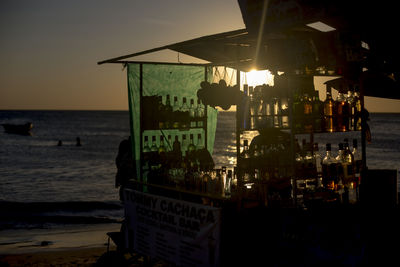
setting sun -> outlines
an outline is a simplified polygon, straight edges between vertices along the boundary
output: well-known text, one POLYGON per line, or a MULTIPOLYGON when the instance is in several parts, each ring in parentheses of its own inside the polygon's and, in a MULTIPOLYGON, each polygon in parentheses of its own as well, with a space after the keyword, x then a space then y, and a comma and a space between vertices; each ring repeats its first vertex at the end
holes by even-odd
POLYGON ((261 71, 253 70, 249 71, 251 72, 244 73, 244 77, 242 77, 243 82, 248 84, 250 86, 254 86, 254 87, 258 85, 267 84, 271 86, 273 86, 273 77, 274 77, 269 70, 259 70, 261 71))

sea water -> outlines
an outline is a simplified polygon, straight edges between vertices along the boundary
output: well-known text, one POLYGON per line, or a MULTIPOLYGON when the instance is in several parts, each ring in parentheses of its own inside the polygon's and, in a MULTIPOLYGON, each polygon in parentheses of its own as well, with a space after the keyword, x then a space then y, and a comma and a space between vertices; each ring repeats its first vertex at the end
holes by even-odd
MULTIPOLYGON (((0 209, 4 212, 0 216, 0 229, 32 227, 42 227, 48 223, 59 223, 112 222, 119 220, 124 216, 115 182, 116 167, 115 162, 120 142, 129 136, 129 115, 127 111, 0 111, 0 124, 33 122, 32 136, 24 136, 6 133, 0 128, 0 209), (81 146, 76 146, 76 137, 81 139, 81 146), (62 140, 62 146, 56 145, 62 140)), ((371 113, 369 123, 373 140, 367 147, 367 164, 370 169, 400 169, 400 114, 371 113)), ((213 156, 216 166, 225 166, 231 169, 236 163, 235 112, 219 112, 213 156)), ((319 143, 319 150, 323 155, 326 143, 332 143, 333 153, 337 152, 337 144, 345 138, 352 139, 357 137, 361 149, 360 132, 349 132, 347 133, 315 134, 314 141, 319 143)), ((309 138, 309 135, 298 135, 297 139, 309 138)))

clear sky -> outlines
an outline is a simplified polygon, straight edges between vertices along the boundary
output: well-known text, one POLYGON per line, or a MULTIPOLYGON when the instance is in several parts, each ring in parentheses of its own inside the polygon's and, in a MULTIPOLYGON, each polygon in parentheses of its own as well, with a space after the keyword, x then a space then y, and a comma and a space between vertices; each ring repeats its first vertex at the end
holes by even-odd
MULTIPOLYGON (((34 0, 1 0, 0 5, 0 109, 52 109, 127 110, 127 96, 126 73, 122 69, 122 65, 111 64, 97 65, 98 61, 194 38, 222 32, 245 28, 237 0, 120 0, 116 1, 102 0, 34 0)), ((370 111, 400 111, 400 101, 385 101, 370 111)), ((374 105, 377 101, 369 101, 374 105)))

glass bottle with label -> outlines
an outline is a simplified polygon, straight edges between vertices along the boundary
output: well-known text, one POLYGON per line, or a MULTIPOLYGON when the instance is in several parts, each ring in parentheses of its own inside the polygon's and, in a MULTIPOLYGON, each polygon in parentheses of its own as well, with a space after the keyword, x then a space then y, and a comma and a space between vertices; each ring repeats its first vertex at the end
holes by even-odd
POLYGON ((203 138, 202 140, 202 136, 199 132, 198 134, 197 137, 197 143, 196 148, 197 150, 201 150, 201 149, 205 148, 203 138))
POLYGON ((170 94, 166 95, 165 113, 166 120, 165 121, 165 128, 171 128, 173 122, 171 122, 172 113, 173 109, 171 105, 170 94))
POLYGON ((335 131, 334 120, 334 111, 333 113, 334 107, 334 102, 332 98, 330 88, 328 88, 326 94, 326 98, 324 102, 324 130, 328 132, 333 132, 335 131))
POLYGON ((160 144, 158 148, 158 150, 159 154, 164 153, 167 151, 167 150, 164 143, 164 138, 161 134, 160 139, 160 144))
POLYGON ((189 107, 186 101, 186 97, 183 97, 183 103, 180 109, 181 113, 182 111, 181 122, 181 128, 188 128, 189 126, 190 120, 189 111, 189 107))
POLYGON ((198 99, 197 102, 196 114, 197 122, 197 127, 203 127, 204 124, 203 121, 205 114, 205 108, 203 104, 202 104, 200 99, 198 99))
POLYGON ((337 160, 333 156, 331 150, 331 144, 327 142, 326 147, 326 154, 322 162, 322 179, 324 188, 328 189, 333 191, 337 189, 338 178, 337 177, 337 160))
POLYGON ((320 101, 318 91, 315 91, 312 100, 312 109, 313 127, 313 131, 316 132, 320 132, 322 131, 323 123, 322 124, 323 112, 322 101, 320 101))
POLYGON ((196 119, 196 109, 194 105, 194 101, 192 98, 190 101, 189 113, 190 121, 190 126, 191 128, 195 128, 197 126, 196 119))
POLYGON ((312 132, 313 128, 312 106, 312 102, 308 94, 304 94, 302 101, 303 107, 303 118, 304 118, 303 122, 304 124, 303 125, 304 131, 308 133, 312 132))
POLYGON ((150 149, 152 152, 158 152, 158 149, 156 141, 156 136, 152 136, 152 145, 150 149))
POLYGON ((340 132, 348 131, 349 129, 349 106, 343 93, 339 92, 337 98, 335 102, 336 118, 336 127, 337 131, 342 131, 340 132))
POLYGON ((180 107, 178 101, 178 97, 176 96, 174 96, 174 103, 172 109, 173 107, 173 115, 171 116, 172 126, 174 128, 178 128, 180 127, 179 118, 178 111, 179 113, 180 107))
POLYGON ((152 151, 151 150, 149 146, 148 140, 148 136, 144 136, 144 142, 143 151, 144 153, 152 151))

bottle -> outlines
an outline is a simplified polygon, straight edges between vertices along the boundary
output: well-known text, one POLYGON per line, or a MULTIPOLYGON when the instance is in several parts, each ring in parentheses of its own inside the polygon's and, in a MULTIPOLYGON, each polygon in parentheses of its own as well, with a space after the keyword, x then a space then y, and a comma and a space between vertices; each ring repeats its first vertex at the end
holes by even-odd
POLYGON ((303 130, 303 110, 304 110, 299 93, 295 93, 294 95, 293 102, 293 130, 298 133, 301 133, 303 130))
POLYGON ((182 111, 181 126, 183 128, 188 128, 189 126, 190 121, 189 112, 189 107, 186 101, 186 97, 183 97, 182 105, 180 109, 181 113, 182 111))
POLYGON ((144 136, 144 144, 143 151, 144 153, 149 152, 151 151, 149 145, 148 140, 148 136, 144 136))
POLYGON ((250 130, 250 121, 251 116, 250 113, 250 107, 248 92, 248 85, 246 84, 244 84, 244 94, 239 110, 240 121, 240 125, 242 130, 250 130))
POLYGON ((349 108, 349 130, 354 130, 354 126, 355 112, 355 108, 356 110, 354 99, 353 92, 350 90, 349 89, 347 94, 346 101, 347 101, 349 108))
POLYGON ((196 108, 194 106, 194 101, 192 98, 190 101, 189 113, 190 121, 190 126, 191 128, 195 128, 197 126, 196 119, 196 108))
POLYGON ((188 140, 187 142, 186 134, 182 134, 182 141, 181 148, 183 155, 185 155, 187 150, 188 150, 188 140))
POLYGON ((327 142, 326 147, 326 154, 322 161, 322 182, 325 189, 333 191, 337 189, 337 181, 338 183, 337 174, 337 162, 335 158, 333 156, 331 152, 331 144, 327 142))
POLYGON ((352 152, 354 160, 355 168, 355 176, 358 184, 360 182, 359 180, 360 178, 362 166, 362 156, 359 150, 358 149, 357 139, 353 139, 353 150, 352 152))
POLYGON ((355 181, 354 170, 355 169, 354 158, 353 154, 349 147, 349 144, 347 139, 345 139, 344 146, 344 155, 345 161, 343 166, 344 174, 343 176, 344 178, 345 193, 346 193, 345 197, 344 202, 354 204, 357 200, 357 194, 355 181))
POLYGON ((357 85, 354 90, 355 90, 354 95, 355 111, 354 126, 354 130, 359 131, 361 130, 361 101, 360 96, 357 85))
POLYGON ((156 136, 152 136, 152 144, 151 149, 150 147, 151 152, 158 152, 158 148, 156 142, 156 136))
POLYGON ((312 103, 308 94, 304 94, 302 101, 303 107, 304 124, 303 127, 305 132, 310 133, 311 133, 313 129, 312 104, 312 103))
POLYGON ((345 165, 343 169, 344 171, 344 176, 345 180, 349 180, 353 181, 354 179, 354 157, 352 151, 351 151, 349 146, 348 139, 345 139, 344 144, 344 157, 345 165))
POLYGON ((175 138, 173 145, 172 155, 172 164, 173 168, 178 168, 180 165, 182 160, 182 156, 181 145, 179 141, 178 135, 176 135, 175 138))
POLYGON ((335 102, 336 120, 336 127, 337 131, 339 131, 344 132, 349 130, 349 108, 348 103, 346 100, 345 96, 339 91, 337 98, 335 102))
POLYGON ((322 185, 322 160, 321 156, 319 152, 319 148, 318 143, 314 143, 313 146, 313 160, 315 168, 317 180, 317 186, 319 189, 322 185))
POLYGON ((313 127, 313 131, 316 132, 320 132, 322 131, 323 123, 322 125, 323 112, 322 101, 320 101, 318 91, 315 91, 312 100, 312 113, 313 127))
POLYGON ((196 148, 194 144, 193 135, 194 134, 190 134, 190 142, 188 146, 188 153, 189 155, 193 154, 196 150, 196 148))
POLYGON ((249 102, 250 120, 250 129, 256 129, 256 121, 257 117, 258 101, 255 96, 253 86, 249 86, 249 102))
POLYGON ((202 136, 199 132, 197 136, 197 141, 196 150, 200 150, 204 148, 205 148, 204 143, 202 139, 202 136))
POLYGON ((159 126, 158 124, 159 129, 164 129, 165 127, 165 123, 166 119, 165 115, 166 115, 164 106, 162 100, 162 96, 158 96, 157 99, 158 99, 157 104, 158 104, 157 109, 159 116, 158 115, 159 126))
POLYGON ((164 138, 161 134, 160 137, 160 144, 158 148, 158 152, 159 154, 164 153, 167 151, 167 150, 164 144, 164 138))
POLYGON ((324 130, 328 132, 333 132, 335 131, 334 122, 334 111, 333 113, 334 107, 334 102, 331 95, 330 88, 327 88, 326 97, 326 98, 324 102, 324 130))
POLYGON ((274 128, 281 128, 282 126, 282 115, 281 113, 282 109, 281 104, 281 100, 279 97, 275 96, 273 99, 273 118, 274 128))
POLYGON ((228 170, 228 172, 226 176, 225 184, 224 188, 226 198, 227 197, 231 196, 233 177, 232 174, 232 170, 228 170))
POLYGON ((196 117, 197 119, 197 127, 203 127, 204 124, 203 121, 205 113, 205 108, 203 104, 202 104, 200 99, 197 99, 196 117))
POLYGON ((243 150, 240 155, 240 159, 242 163, 243 168, 242 170, 243 174, 243 178, 245 182, 251 181, 249 180, 251 179, 250 172, 250 156, 251 158, 250 150, 248 145, 248 141, 246 138, 243 142, 243 150))
POLYGON ((172 124, 171 120, 172 114, 173 109, 171 105, 170 94, 166 95, 166 101, 165 108, 164 108, 166 120, 165 121, 165 128, 171 128, 172 124))
POLYGON ((173 114, 172 118, 173 124, 172 122, 172 127, 175 128, 175 129, 180 127, 179 118, 181 116, 177 115, 179 114, 179 109, 180 109, 178 101, 178 97, 176 96, 174 96, 174 103, 172 109, 173 107, 173 114))

